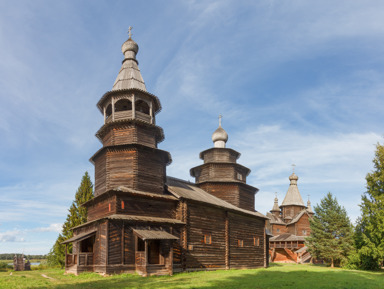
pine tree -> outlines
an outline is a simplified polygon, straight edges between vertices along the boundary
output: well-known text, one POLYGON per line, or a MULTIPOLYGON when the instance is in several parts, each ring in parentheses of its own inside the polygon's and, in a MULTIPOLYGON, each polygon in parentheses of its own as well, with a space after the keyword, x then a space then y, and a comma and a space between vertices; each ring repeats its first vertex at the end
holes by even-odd
MULTIPOLYGON (((86 172, 82 178, 81 183, 75 195, 75 199, 72 203, 68 211, 69 211, 65 222, 63 225, 62 230, 53 246, 48 255, 48 262, 52 265, 58 265, 63 268, 65 264, 65 245, 61 244, 61 242, 65 241, 73 236, 72 228, 79 225, 84 224, 87 220, 87 209, 81 205, 87 201, 93 198, 93 185, 90 179, 88 172, 86 172)), ((68 244, 68 252, 71 253, 72 251, 72 244, 68 244)))
POLYGON ((310 221, 311 234, 306 240, 306 246, 308 247, 308 251, 316 258, 320 258, 331 261, 331 267, 334 267, 335 261, 344 261, 353 247, 353 235, 352 226, 348 217, 345 209, 338 204, 337 200, 333 197, 331 193, 328 193, 326 197, 322 199, 320 205, 315 206, 314 209, 315 215, 310 221))
POLYGON ((367 187, 367 191, 362 195, 361 211, 362 215, 358 222, 357 229, 355 233, 357 241, 356 244, 358 250, 358 254, 360 258, 360 267, 364 269, 378 269, 383 266, 384 254, 384 146, 378 143, 376 147, 375 157, 373 160, 374 166, 374 170, 366 175, 367 187))

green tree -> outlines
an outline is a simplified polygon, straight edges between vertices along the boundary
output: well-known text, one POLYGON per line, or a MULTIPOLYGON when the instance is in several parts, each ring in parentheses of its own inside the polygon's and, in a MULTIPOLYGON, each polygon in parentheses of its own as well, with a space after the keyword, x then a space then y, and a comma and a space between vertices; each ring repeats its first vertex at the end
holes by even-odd
POLYGON ((375 156, 373 160, 374 170, 366 175, 367 191, 362 195, 361 212, 361 216, 356 227, 355 235, 356 245, 360 259, 359 267, 365 269, 378 269, 383 266, 384 254, 384 146, 378 143, 376 146, 375 156))
MULTIPOLYGON (((81 205, 87 201, 93 198, 93 185, 90 179, 88 172, 86 172, 82 178, 81 183, 75 195, 75 199, 72 203, 68 211, 69 211, 65 222, 63 225, 62 230, 53 246, 50 251, 47 258, 50 265, 64 267, 65 263, 65 245, 61 244, 61 242, 65 241, 73 236, 73 232, 71 229, 76 226, 83 224, 87 221, 87 209, 81 205)), ((71 253, 72 251, 72 244, 68 244, 68 252, 71 253)))
POLYGON ((313 257, 325 259, 331 261, 331 267, 334 267, 335 261, 342 261, 346 260, 348 254, 353 248, 353 230, 349 218, 345 209, 338 204, 337 200, 333 197, 331 193, 328 193, 327 196, 322 199, 320 205, 315 206, 314 209, 315 215, 310 220, 311 235, 306 240, 306 246, 313 257))

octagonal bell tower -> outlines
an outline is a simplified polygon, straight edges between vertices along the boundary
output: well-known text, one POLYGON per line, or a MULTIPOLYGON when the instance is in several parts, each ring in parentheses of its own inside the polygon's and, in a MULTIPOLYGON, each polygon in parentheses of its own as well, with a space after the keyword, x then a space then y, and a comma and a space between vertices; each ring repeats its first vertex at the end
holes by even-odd
POLYGON ((195 181, 198 186, 209 193, 238 207, 247 210, 254 211, 254 207, 255 195, 258 191, 258 189, 246 183, 246 177, 250 174, 250 169, 236 162, 240 155, 240 153, 232 149, 225 147, 228 140, 228 135, 221 125, 221 115, 219 118, 219 126, 212 135, 212 139, 214 147, 201 152, 199 157, 205 162, 201 165, 190 169, 191 176, 195 177, 195 181))
POLYGON ((124 57, 121 68, 111 91, 104 94, 96 105, 104 116, 104 124, 96 134, 104 146, 90 159, 95 166, 95 197, 107 191, 122 186, 141 191, 163 194, 166 177, 166 166, 171 163, 171 157, 169 153, 157 148, 159 142, 165 138, 162 128, 157 126, 155 116, 161 109, 160 101, 156 96, 148 92, 140 72, 136 58, 139 48, 137 44, 132 39, 130 34, 129 39, 123 43, 122 50, 124 57))

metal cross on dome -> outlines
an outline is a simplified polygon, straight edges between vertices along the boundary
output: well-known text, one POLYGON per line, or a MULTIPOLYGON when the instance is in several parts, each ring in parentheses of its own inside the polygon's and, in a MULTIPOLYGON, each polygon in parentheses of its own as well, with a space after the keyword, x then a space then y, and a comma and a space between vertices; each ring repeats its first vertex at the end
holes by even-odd
POLYGON ((220 113, 219 118, 219 125, 221 128, 222 115, 220 113))
POLYGON ((128 31, 129 37, 130 39, 132 35, 131 31, 133 27, 131 26, 130 25, 128 31))
POLYGON ((295 166, 297 165, 293 164, 292 163, 293 172, 293 174, 295 170, 295 166))

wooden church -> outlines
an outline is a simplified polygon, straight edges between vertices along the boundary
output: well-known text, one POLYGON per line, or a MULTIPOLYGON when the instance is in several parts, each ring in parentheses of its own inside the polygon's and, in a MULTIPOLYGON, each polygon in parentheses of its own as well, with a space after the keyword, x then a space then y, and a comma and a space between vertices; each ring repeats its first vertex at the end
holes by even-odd
POLYGON ((266 222, 268 218, 254 209, 254 197, 258 189, 247 184, 246 179, 251 170, 237 163, 240 153, 225 146, 229 136, 221 126, 212 135, 214 146, 200 153, 203 164, 190 170, 191 175, 196 179, 194 183, 166 176, 166 167, 172 162, 170 153, 158 148, 158 144, 164 139, 163 129, 156 125, 156 114, 160 112, 161 106, 159 98, 148 92, 140 72, 136 58, 139 46, 130 38, 121 46, 124 57, 120 71, 111 91, 104 94, 96 105, 104 117, 104 124, 95 135, 102 143, 102 147, 90 158, 95 167, 95 197, 83 205, 89 210, 87 223, 73 228, 73 237, 63 243, 73 243, 73 250, 71 254, 66 254, 65 272, 77 274, 84 271, 91 271, 105 273, 136 272, 144 276, 150 275, 171 274, 175 272, 199 270, 266 267, 268 263, 268 237, 266 233, 266 222))
POLYGON ((290 183, 287 193, 281 205, 279 207, 277 197, 275 197, 273 208, 267 215, 269 218, 267 225, 268 230, 272 233, 273 237, 269 238, 270 256, 270 260, 273 262, 292 262, 301 263, 308 262, 311 258, 310 253, 306 250, 305 241, 305 237, 310 235, 310 225, 309 220, 314 214, 311 208, 311 204, 308 199, 307 206, 305 206, 297 186, 298 176, 293 172, 291 176, 289 177, 290 183))

